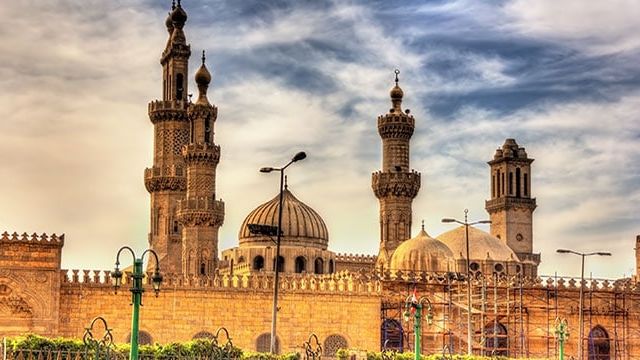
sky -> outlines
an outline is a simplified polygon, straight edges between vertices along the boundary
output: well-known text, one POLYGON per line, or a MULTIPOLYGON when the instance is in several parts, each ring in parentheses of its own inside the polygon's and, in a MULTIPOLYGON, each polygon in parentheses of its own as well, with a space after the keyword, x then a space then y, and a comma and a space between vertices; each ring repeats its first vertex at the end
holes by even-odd
MULTIPOLYGON (((635 238, 640 232, 640 65, 640 2, 629 0, 591 1, 576 0, 450 1, 341 1, 257 0, 235 1, 185 0, 181 3, 189 16, 184 30, 192 49, 189 92, 198 93, 192 79, 203 49, 207 51, 207 65, 213 76, 208 98, 220 108, 214 138, 223 150, 217 174, 217 195, 226 202, 226 219, 220 231, 220 249, 236 246, 241 221, 253 208, 277 195, 278 175, 258 173, 259 167, 284 165, 297 151, 306 151, 308 158, 288 168, 290 190, 324 218, 330 233, 329 249, 342 253, 378 254, 378 203, 371 189, 371 173, 381 167, 381 144, 375 118, 387 112, 395 68, 400 69, 400 84, 405 94, 403 104, 416 118, 416 129, 411 142, 411 167, 422 173, 422 188, 413 203, 413 235, 424 219, 427 232, 434 237, 452 228, 439 220, 444 217, 462 217, 466 207, 472 220, 488 218, 483 202, 489 198, 489 159, 506 138, 515 138, 533 159, 532 191, 539 205, 534 214, 534 251, 542 253, 541 274, 580 275, 580 259, 554 253, 560 247, 584 251, 611 251, 612 258, 588 258, 586 276, 616 278, 634 273, 635 238)), ((149 196, 143 185, 143 169, 152 166, 153 128, 147 116, 147 102, 161 98, 161 67, 158 60, 168 37, 164 23, 171 1, 145 0, 28 0, 0 3, 0 120, 0 232, 64 234, 63 268, 112 269, 119 246, 128 245, 141 252, 148 244, 149 196)))

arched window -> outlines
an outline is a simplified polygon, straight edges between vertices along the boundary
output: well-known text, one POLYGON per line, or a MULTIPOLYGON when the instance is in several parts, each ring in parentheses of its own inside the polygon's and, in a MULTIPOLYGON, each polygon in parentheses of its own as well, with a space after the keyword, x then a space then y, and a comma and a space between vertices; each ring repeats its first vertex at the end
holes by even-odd
POLYGON ((347 349, 348 345, 346 340, 343 336, 334 334, 329 336, 325 339, 323 348, 324 350, 324 356, 330 357, 334 357, 338 349, 347 349))
POLYGON ((505 193, 505 173, 502 173, 501 175, 502 189, 501 194, 504 195, 505 193))
POLYGON ((201 263, 200 266, 200 275, 205 275, 206 273, 206 265, 205 263, 201 263))
POLYGON ((509 172, 508 181, 508 191, 509 195, 513 195, 513 172, 509 172))
POLYGON ((516 168, 516 197, 521 197, 521 173, 520 168, 516 168))
POLYGON ((590 331, 588 341, 588 360, 610 360, 610 342, 608 334, 606 330, 601 326, 596 326, 590 331))
POLYGON ((496 174, 492 175, 491 189, 492 193, 492 198, 495 198, 496 196, 495 190, 496 188, 496 174))
POLYGON ((484 332, 485 334, 486 354, 492 356, 508 356, 508 335, 506 327, 502 324, 498 322, 491 322, 485 326, 484 332))
POLYGON ((183 74, 179 73, 176 76, 176 100, 183 100, 184 89, 183 82, 184 84, 183 74))
POLYGON ((329 266, 328 273, 332 274, 333 273, 335 272, 334 261, 333 259, 330 259, 328 265, 329 266))
POLYGON ((244 256, 240 256, 238 259, 238 263, 240 264, 245 262, 245 260, 244 256))
POLYGON ((381 329, 381 350, 383 350, 386 342, 386 348, 392 350, 403 351, 403 329, 401 324, 399 320, 393 319, 386 319, 382 322, 381 329))
MULTIPOLYGON (((271 333, 263 333, 257 338, 256 343, 256 351, 259 352, 270 352, 271 337, 271 333)), ((275 344, 275 351, 278 355, 280 352, 280 344, 279 339, 276 335, 275 344)))
MULTIPOLYGON (((285 263, 285 259, 283 256, 279 256, 278 261, 278 272, 282 272, 284 271, 285 263)), ((273 267, 271 268, 275 269, 276 261, 275 257, 274 256, 273 263, 273 267)))
POLYGON ((260 270, 264 269, 264 259, 262 256, 258 255, 253 260, 253 270, 260 270))
POLYGON ((524 196, 527 197, 529 196, 529 188, 528 179, 528 175, 529 174, 525 173, 523 175, 523 188, 524 196))
MULTIPOLYGON (((138 335, 138 344, 141 345, 150 345, 154 342, 151 336, 148 332, 141 330, 139 330, 138 335)), ((126 339, 126 342, 129 343, 131 342, 131 333, 129 333, 126 339)))
POLYGON ((314 270, 316 274, 323 274, 324 268, 324 262, 322 258, 316 258, 315 261, 314 266, 314 270))
POLYGON ((501 173, 499 168, 497 171, 497 191, 496 189, 497 196, 498 198, 501 194, 501 173))
POLYGON ((173 233, 178 233, 179 231, 179 224, 177 220, 174 220, 173 225, 173 233))
POLYGON ((302 256, 297 256, 295 260, 295 272, 297 273, 301 273, 306 271, 306 259, 302 256))
POLYGON ((206 116, 204 123, 204 142, 206 143, 210 143, 211 134, 211 130, 210 117, 208 116, 206 116))
POLYGON ((206 331, 201 331, 197 333, 192 337, 193 340, 198 339, 213 339, 214 337, 215 336, 211 333, 206 331))

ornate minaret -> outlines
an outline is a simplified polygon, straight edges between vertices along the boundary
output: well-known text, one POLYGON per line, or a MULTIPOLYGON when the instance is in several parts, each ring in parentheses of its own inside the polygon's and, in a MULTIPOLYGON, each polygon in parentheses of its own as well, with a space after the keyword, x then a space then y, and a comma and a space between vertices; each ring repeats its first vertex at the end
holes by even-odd
POLYGON ((410 147, 410 139, 414 131, 415 125, 414 117, 410 115, 408 109, 403 113, 401 106, 404 91, 398 86, 398 70, 396 70, 395 86, 390 91, 392 107, 387 114, 378 117, 378 131, 382 139, 382 170, 372 174, 372 186, 375 196, 379 199, 380 207, 380 251, 378 257, 378 265, 387 268, 388 262, 393 252, 401 242, 411 237, 412 203, 420 188, 420 173, 410 169, 409 159, 410 147))
POLYGON ((199 91, 199 96, 195 104, 191 104, 188 109, 190 124, 190 143, 182 148, 187 170, 187 186, 186 199, 178 201, 178 218, 182 227, 182 273, 186 275, 210 275, 214 272, 217 265, 218 243, 218 229, 222 225, 224 217, 224 203, 216 199, 215 188, 216 170, 220 157, 220 147, 214 144, 214 126, 217 116, 217 108, 207 100, 207 91, 211 76, 205 65, 205 58, 203 50, 202 65, 196 73, 195 78, 199 91))
POLYGON ((532 215, 536 207, 536 199, 531 197, 531 163, 535 160, 528 157, 524 147, 520 147, 514 139, 507 139, 502 147, 496 150, 493 160, 489 161, 491 176, 491 200, 486 201, 486 208, 491 220, 490 233, 504 241, 518 256, 521 261, 531 260, 537 265, 540 260, 538 254, 533 254, 532 215))
MULTIPOLYGON (((181 247, 180 238, 181 230, 176 214, 177 201, 185 197, 186 183, 186 176, 183 157, 181 151, 189 139, 189 123, 187 113, 187 86, 188 62, 190 55, 190 46, 186 44, 183 27, 187 19, 187 15, 178 1, 178 6, 173 6, 166 22, 169 38, 160 60, 163 72, 163 99, 150 102, 148 107, 150 119, 154 126, 154 154, 153 167, 145 170, 145 185, 151 196, 151 223, 149 237, 150 246, 158 253, 163 272, 168 273, 181 273, 181 247)), ((156 265, 151 262, 147 265, 152 267, 156 265)))

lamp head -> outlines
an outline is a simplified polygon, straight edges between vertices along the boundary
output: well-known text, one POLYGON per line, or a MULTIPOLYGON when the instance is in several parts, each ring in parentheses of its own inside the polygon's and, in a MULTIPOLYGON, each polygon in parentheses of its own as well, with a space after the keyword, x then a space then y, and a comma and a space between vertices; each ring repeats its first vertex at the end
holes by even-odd
POLYGON ((263 173, 269 173, 273 171, 275 169, 272 167, 264 167, 259 170, 259 171, 263 173))
POLYGON ((410 310, 405 310, 403 313, 403 318, 405 322, 409 322, 411 315, 409 311, 410 310))
POLYGON ((300 151, 302 152, 299 152, 293 157, 292 162, 296 162, 305 159, 307 155, 306 154, 304 151, 300 151))
POLYGON ((123 274, 121 270, 120 270, 117 265, 114 270, 114 271, 111 272, 110 277, 111 275, 113 285, 116 293, 117 293, 118 288, 122 285, 122 280, 123 274))
POLYGON ((156 297, 158 297, 160 291, 160 287, 163 280, 163 278, 161 274, 160 273, 158 268, 156 268, 156 269, 152 276, 152 284, 156 297))
POLYGON ((455 219, 449 218, 444 218, 440 221, 443 223, 451 223, 456 221, 455 219))
POLYGON ((557 249, 556 252, 559 253, 571 253, 571 251, 566 249, 557 249))

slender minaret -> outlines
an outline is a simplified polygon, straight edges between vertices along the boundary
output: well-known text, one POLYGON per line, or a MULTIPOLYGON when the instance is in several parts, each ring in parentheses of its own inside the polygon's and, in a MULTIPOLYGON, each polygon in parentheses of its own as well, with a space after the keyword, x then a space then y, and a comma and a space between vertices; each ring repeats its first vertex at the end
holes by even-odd
POLYGON ((491 199, 486 201, 485 208, 489 214, 491 222, 490 233, 505 242, 516 254, 522 262, 533 263, 537 266, 540 260, 539 255, 533 253, 533 232, 532 228, 533 214, 536 207, 536 199, 531 197, 531 163, 535 160, 528 157, 524 147, 520 147, 514 139, 506 139, 502 147, 496 150, 493 160, 489 161, 491 176, 491 199))
MULTIPOLYGON (((154 152, 153 167, 145 169, 145 185, 151 196, 151 211, 149 241, 150 246, 159 256, 163 273, 181 273, 181 230, 176 214, 177 201, 185 197, 186 185, 186 175, 182 153, 183 146, 187 144, 189 139, 189 124, 187 112, 188 103, 187 98, 188 91, 187 86, 188 62, 190 55, 190 46, 186 44, 186 40, 183 29, 187 16, 179 1, 176 7, 174 4, 166 22, 169 38, 160 60, 163 73, 163 95, 162 100, 153 101, 148 105, 149 117, 154 126, 154 152)), ((150 260, 148 267, 153 270, 154 263, 150 260)))
POLYGON ((410 169, 409 159, 410 155, 410 140, 415 128, 415 121, 408 109, 403 113, 401 106, 404 91, 398 86, 398 70, 396 70, 395 85, 390 92, 392 107, 387 114, 379 116, 377 121, 379 133, 382 139, 382 170, 372 174, 372 186, 375 196, 379 199, 380 209, 380 248, 377 265, 386 268, 393 252, 401 242, 411 237, 412 209, 412 201, 418 193, 420 186, 420 173, 410 169))
POLYGON ((182 274, 187 275, 211 275, 217 266, 218 242, 218 231, 223 222, 224 216, 224 203, 216 199, 215 188, 216 170, 220 157, 220 147, 214 143, 214 124, 217 118, 217 108, 207 100, 207 91, 211 76, 205 65, 205 57, 203 50, 202 65, 196 73, 195 78, 199 91, 199 96, 195 104, 191 104, 188 109, 190 125, 190 143, 182 148, 187 170, 187 180, 186 199, 178 201, 178 218, 182 228, 182 274))

